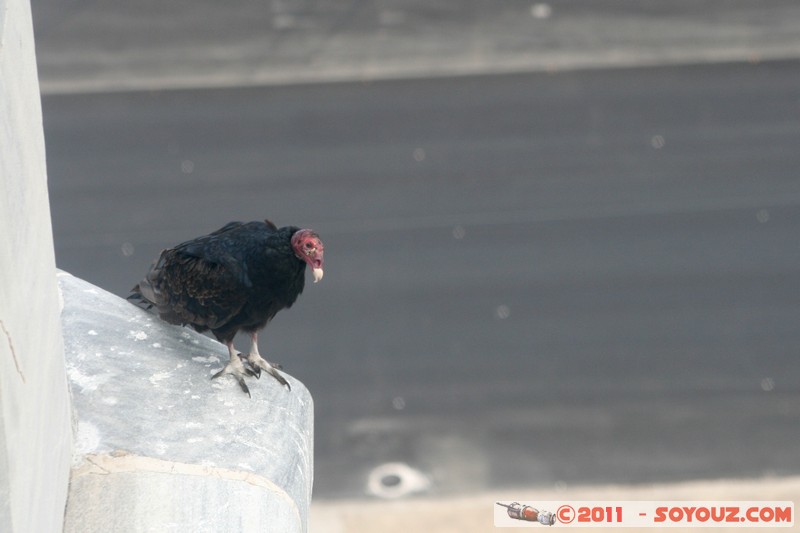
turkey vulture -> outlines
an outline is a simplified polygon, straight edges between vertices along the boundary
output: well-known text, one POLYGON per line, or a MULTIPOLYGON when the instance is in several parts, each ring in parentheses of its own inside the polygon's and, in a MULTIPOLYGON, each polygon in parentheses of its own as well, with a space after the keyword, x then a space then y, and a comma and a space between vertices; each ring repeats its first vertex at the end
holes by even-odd
POLYGON ((291 387, 278 370, 279 366, 263 359, 258 351, 257 334, 280 310, 291 307, 304 288, 306 263, 311 266, 315 283, 323 278, 323 243, 314 231, 291 226, 278 228, 268 220, 264 222, 231 222, 215 232, 182 243, 162 252, 143 280, 132 289, 131 299, 138 299, 149 308, 155 306, 160 318, 172 324, 189 325, 199 332, 210 330, 218 340, 228 346, 230 362, 211 379, 229 373, 237 380, 243 391, 251 395, 243 377, 250 374, 260 378, 262 368, 283 385, 291 387), (240 330, 250 335, 251 347, 248 355, 238 354, 233 345, 234 337, 240 330))

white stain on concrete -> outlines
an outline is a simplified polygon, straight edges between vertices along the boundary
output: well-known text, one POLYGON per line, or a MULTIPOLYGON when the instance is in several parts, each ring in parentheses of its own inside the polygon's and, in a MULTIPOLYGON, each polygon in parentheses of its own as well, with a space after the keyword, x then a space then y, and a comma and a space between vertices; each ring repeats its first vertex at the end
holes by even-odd
POLYGON ((71 365, 67 365, 67 374, 71 384, 74 387, 78 387, 81 389, 81 393, 85 393, 95 391, 98 387, 106 382, 110 376, 109 374, 99 374, 90 376, 82 373, 81 370, 71 365))
POLYGON ((93 453, 95 452, 100 444, 101 438, 98 428, 92 423, 85 421, 78 422, 74 443, 76 456, 93 453))
POLYGON ((165 372, 159 372, 152 375, 149 379, 150 382, 155 385, 159 382, 171 376, 171 372, 167 371, 163 371, 165 372))
POLYGON ((192 360, 196 362, 207 363, 218 363, 220 360, 218 356, 214 355, 211 355, 207 357, 198 356, 192 357, 192 360))

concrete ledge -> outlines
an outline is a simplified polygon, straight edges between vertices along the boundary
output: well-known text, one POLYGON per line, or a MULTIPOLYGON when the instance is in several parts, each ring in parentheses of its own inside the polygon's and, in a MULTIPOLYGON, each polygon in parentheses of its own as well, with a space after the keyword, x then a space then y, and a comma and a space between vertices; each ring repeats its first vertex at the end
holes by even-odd
POLYGON ((101 455, 84 457, 84 462, 72 475, 70 496, 65 531, 140 532, 181 532, 186 531, 215 533, 221 531, 302 531, 302 519, 296 505, 283 490, 266 479, 236 471, 163 461, 133 456, 110 457, 101 455))
POLYGON ((67 373, 72 393, 76 431, 75 455, 64 532, 191 531, 195 532, 306 531, 313 473, 313 403, 307 388, 288 375, 292 388, 290 392, 270 378, 250 381, 252 399, 247 397, 233 380, 225 377, 211 382, 210 376, 227 361, 227 349, 216 341, 185 328, 171 326, 126 301, 64 272, 58 276, 64 304, 62 315, 67 373))

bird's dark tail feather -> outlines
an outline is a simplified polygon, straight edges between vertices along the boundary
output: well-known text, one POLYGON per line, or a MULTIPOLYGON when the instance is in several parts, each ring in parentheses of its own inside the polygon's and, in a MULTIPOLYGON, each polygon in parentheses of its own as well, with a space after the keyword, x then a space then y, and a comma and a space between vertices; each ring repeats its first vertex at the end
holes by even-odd
MULTIPOLYGON (((171 324, 180 325, 186 325, 187 321, 184 317, 177 313, 162 302, 159 294, 153 286, 153 281, 161 270, 153 270, 150 271, 146 277, 138 284, 131 289, 131 294, 127 299, 139 306, 158 315, 163 320, 171 324)), ((197 331, 203 331, 201 328, 197 331)))

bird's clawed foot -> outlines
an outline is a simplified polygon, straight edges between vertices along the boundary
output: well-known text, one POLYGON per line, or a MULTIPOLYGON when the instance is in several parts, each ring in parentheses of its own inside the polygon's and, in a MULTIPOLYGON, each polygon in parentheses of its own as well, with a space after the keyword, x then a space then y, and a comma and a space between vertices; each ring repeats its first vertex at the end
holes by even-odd
POLYGON ((213 375, 210 379, 215 379, 225 374, 230 374, 235 378, 242 389, 250 398, 251 396, 250 391, 244 379, 245 375, 256 375, 251 369, 244 366, 241 360, 237 359, 231 359, 231 361, 221 370, 213 375))
POLYGON ((246 370, 260 380, 261 371, 264 370, 277 380, 282 385, 291 390, 291 386, 288 382, 278 371, 282 366, 265 360, 257 353, 251 353, 246 356, 240 353, 238 354, 242 362, 246 361, 250 365, 246 370))

